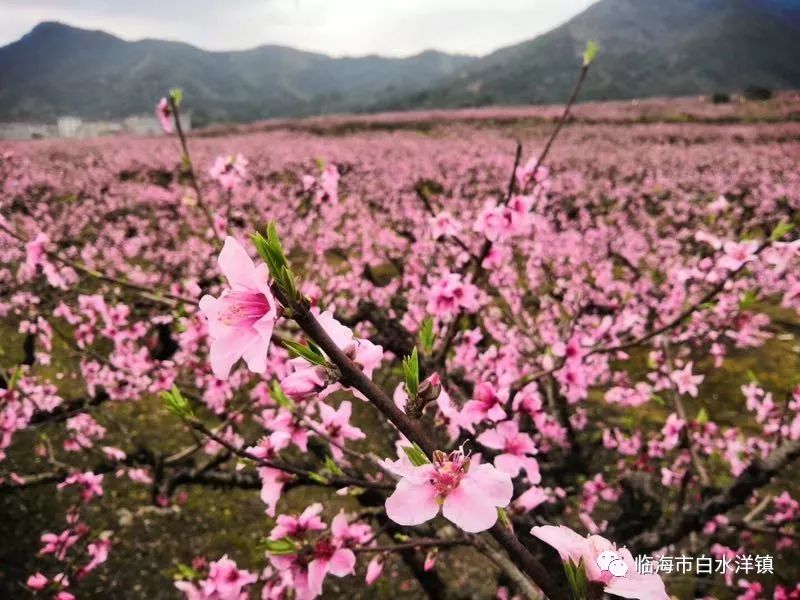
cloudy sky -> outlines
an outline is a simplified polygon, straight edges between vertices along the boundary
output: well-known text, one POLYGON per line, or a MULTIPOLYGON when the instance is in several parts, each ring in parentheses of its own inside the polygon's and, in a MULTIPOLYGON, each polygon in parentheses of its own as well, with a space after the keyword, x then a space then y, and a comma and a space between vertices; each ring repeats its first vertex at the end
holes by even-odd
POLYGON ((211 50, 244 49, 267 43, 280 44, 337 55, 358 55, 372 53, 400 56, 412 54, 428 48, 473 54, 482 54, 508 44, 528 39, 563 22, 592 4, 596 0, 0 0, 0 46, 13 42, 42 20, 56 20, 80 27, 104 30, 129 40, 150 37, 183 41, 211 50))

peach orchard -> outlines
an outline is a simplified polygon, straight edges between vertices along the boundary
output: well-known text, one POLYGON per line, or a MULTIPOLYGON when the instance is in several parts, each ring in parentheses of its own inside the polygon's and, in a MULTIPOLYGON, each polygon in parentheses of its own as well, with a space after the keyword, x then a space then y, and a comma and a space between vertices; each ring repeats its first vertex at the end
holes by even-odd
POLYGON ((194 548, 194 560, 180 561, 167 594, 195 599, 316 598, 332 589, 409 589, 430 597, 458 597, 451 574, 466 552, 498 598, 668 598, 670 593, 687 597, 800 598, 795 548, 800 514, 793 463, 800 455, 800 388, 794 374, 773 378, 774 364, 761 364, 745 373, 728 365, 785 337, 773 322, 800 311, 800 277, 796 228, 800 206, 800 127, 796 124, 586 126, 569 122, 570 105, 539 134, 515 143, 512 130, 451 125, 434 135, 397 131, 325 136, 291 130, 223 137, 186 136, 179 126, 183 95, 175 89, 156 106, 168 138, 7 143, 0 154, 0 311, 3 321, 0 390, 0 495, 20 497, 46 487, 67 502, 58 527, 35 533, 41 544, 29 571, 18 576, 17 593, 62 600, 76 599, 125 543, 126 530, 95 524, 91 506, 119 507, 108 486, 140 487, 155 510, 168 510, 210 490, 245 490, 261 499, 250 528, 258 531, 258 560, 194 548), (701 554, 724 567, 705 574, 641 568, 647 559, 701 554), (169 432, 164 447, 143 447, 135 431, 154 422, 169 432), (712 397, 707 385, 721 376, 731 382, 726 397, 712 397))

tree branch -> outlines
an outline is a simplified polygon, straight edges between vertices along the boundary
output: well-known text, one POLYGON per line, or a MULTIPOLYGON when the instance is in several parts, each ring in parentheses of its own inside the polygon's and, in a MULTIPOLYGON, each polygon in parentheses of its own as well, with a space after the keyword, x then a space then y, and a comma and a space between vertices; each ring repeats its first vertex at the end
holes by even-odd
POLYGON ((628 545, 634 550, 641 553, 649 553, 680 540, 691 532, 701 530, 705 523, 715 516, 726 512, 745 503, 755 491, 765 485, 784 468, 800 457, 800 439, 785 443, 775 450, 765 459, 756 458, 730 485, 717 494, 707 499, 698 506, 686 509, 680 518, 670 527, 662 531, 648 531, 629 540, 628 545))

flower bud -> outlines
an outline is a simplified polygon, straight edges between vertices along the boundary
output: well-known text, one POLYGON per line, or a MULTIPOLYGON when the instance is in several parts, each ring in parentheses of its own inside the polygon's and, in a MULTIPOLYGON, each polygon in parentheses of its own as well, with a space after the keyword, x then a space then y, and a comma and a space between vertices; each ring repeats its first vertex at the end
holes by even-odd
POLYGON ((367 585, 372 585, 381 575, 383 571, 383 563, 378 557, 372 559, 368 565, 365 581, 366 581, 367 585))
POLYGON ((313 367, 303 368, 292 373, 281 381, 281 387, 285 395, 294 401, 304 401, 309 399, 317 394, 326 387, 328 383, 328 379, 326 370, 318 365, 313 367))
POLYGON ((435 373, 426 379, 420 384, 418 395, 419 400, 422 406, 434 401, 439 397, 442 389, 440 377, 438 373, 435 373))

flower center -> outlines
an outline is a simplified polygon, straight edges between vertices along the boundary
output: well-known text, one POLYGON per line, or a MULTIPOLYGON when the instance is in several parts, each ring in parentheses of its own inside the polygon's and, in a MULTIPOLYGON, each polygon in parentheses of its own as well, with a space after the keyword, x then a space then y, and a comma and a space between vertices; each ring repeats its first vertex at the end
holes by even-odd
POLYGON ((505 445, 505 452, 509 454, 515 455, 519 455, 523 453, 522 443, 516 439, 512 439, 510 440, 506 440, 505 445))
POLYGON ((251 326, 269 312, 270 307, 265 296, 261 293, 249 291, 232 291, 225 296, 225 307, 220 316, 220 320, 226 325, 231 326, 251 326))
POLYGON ((330 559, 334 554, 336 549, 328 538, 324 538, 316 543, 314 547, 314 554, 315 558, 326 560, 330 559))
POLYGON ((438 497, 442 500, 448 496, 460 483, 469 468, 469 459, 460 451, 455 451, 447 455, 442 452, 438 451, 434 453, 434 463, 435 470, 431 477, 430 482, 436 490, 438 497))

